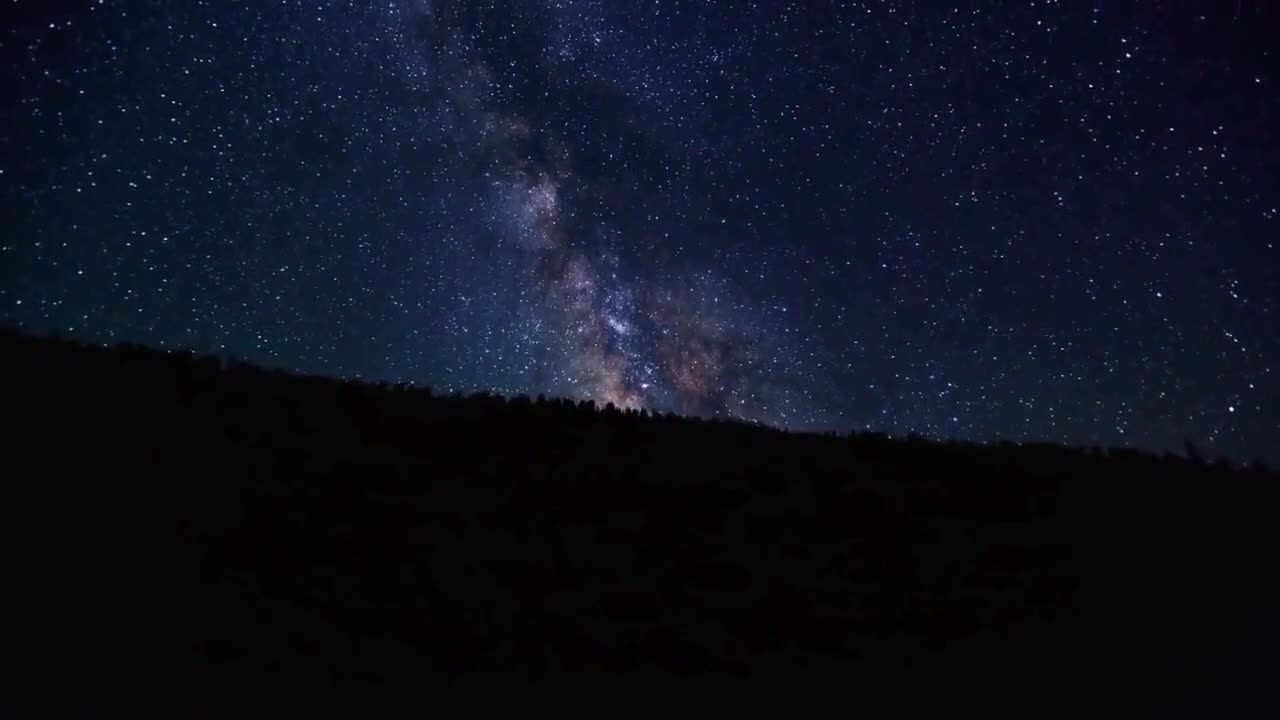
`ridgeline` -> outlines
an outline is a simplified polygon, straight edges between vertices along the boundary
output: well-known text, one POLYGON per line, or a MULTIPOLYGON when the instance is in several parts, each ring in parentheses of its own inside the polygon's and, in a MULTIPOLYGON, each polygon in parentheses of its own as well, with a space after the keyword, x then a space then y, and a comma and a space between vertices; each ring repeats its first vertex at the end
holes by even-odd
POLYGON ((1277 640, 1272 583, 1277 473, 1188 457, 1044 446, 943 444, 870 435, 795 434, 749 425, 616 410, 572 401, 441 396, 424 389, 335 381, 133 346, 105 347, 0 333, 8 444, 5 472, 21 542, 15 595, 29 606, 30 657, 70 679, 138 677, 178 684, 242 675, 330 680, 413 678, 459 670, 541 675, 569 671, 836 673, 986 673, 1063 681, 1086 674, 1134 687, 1137 675, 1193 695, 1246 697, 1277 640))

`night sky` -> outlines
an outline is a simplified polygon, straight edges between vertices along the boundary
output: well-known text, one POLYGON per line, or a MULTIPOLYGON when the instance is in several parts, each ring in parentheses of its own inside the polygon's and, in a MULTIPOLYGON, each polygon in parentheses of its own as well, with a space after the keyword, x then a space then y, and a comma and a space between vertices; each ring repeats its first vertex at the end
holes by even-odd
POLYGON ((1189 437, 1207 454, 1280 462, 1280 95, 1274 2, 1221 2, 853 2, 582 0, 308 2, 207 0, 6 0, 0 15, 0 189, 0 324, 95 341, 183 347, 306 372, 431 385, 439 391, 537 393, 812 430, 873 430, 980 441, 1033 440, 1178 451, 1189 437))

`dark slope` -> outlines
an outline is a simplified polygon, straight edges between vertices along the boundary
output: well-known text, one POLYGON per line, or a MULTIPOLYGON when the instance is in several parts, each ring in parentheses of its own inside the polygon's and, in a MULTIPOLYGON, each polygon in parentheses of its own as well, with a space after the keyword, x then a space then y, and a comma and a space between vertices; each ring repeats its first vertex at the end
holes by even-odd
POLYGON ((979 673, 1066 683, 1102 677, 1130 689, 1149 679, 1175 691, 1241 699, 1263 672, 1262 654, 1277 638, 1269 592, 1277 475, 1127 452, 1085 452, 1053 447, 976 448, 874 438, 792 435, 748 426, 596 410, 568 403, 432 397, 429 392, 334 382, 134 348, 105 349, 3 334, 6 483, 18 530, 17 588, 31 660, 75 683, 143 676, 173 683, 254 674, 261 678, 346 679, 420 678, 432 670, 836 671, 979 673))

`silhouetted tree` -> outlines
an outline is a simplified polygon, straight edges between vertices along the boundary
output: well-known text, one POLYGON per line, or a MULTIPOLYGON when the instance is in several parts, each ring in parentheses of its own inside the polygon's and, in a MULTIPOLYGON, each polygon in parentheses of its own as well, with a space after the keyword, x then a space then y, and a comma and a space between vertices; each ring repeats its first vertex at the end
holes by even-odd
POLYGON ((1186 438, 1184 441, 1184 447, 1187 459, 1195 463, 1200 464, 1204 464, 1204 459, 1190 438, 1186 438))

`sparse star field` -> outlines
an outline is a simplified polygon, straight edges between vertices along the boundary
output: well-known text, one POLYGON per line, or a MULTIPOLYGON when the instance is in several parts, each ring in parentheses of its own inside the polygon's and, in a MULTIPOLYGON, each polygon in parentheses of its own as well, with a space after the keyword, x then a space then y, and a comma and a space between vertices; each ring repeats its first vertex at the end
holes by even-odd
POLYGON ((592 0, 449 1, 8 0, 0 11, 3 99, 0 109, 0 323, 36 333, 194 349, 305 372, 415 383, 446 391, 563 396, 808 430, 870 430, 987 442, 1005 439, 1179 451, 1188 437, 1207 454, 1280 462, 1280 142, 1280 91, 1272 3, 1044 2, 993 3, 592 0))

